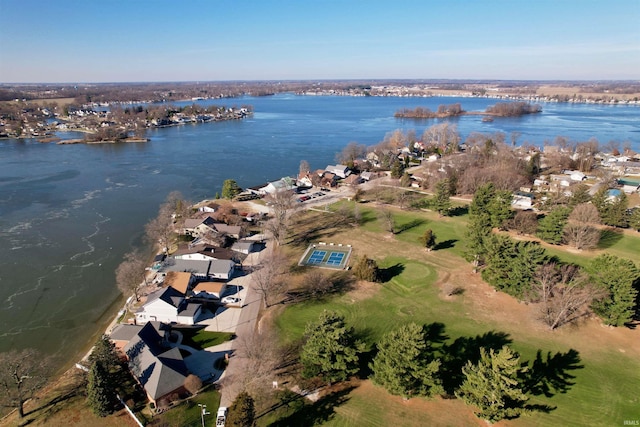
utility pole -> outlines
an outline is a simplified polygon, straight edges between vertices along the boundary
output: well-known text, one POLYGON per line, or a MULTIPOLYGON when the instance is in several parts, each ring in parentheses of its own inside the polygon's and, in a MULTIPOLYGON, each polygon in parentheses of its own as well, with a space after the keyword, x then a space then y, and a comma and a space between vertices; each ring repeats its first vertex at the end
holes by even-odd
POLYGON ((205 415, 209 415, 210 413, 206 411, 206 405, 204 404, 198 404, 198 405, 201 409, 201 419, 202 427, 205 427, 205 423, 204 418, 205 415))

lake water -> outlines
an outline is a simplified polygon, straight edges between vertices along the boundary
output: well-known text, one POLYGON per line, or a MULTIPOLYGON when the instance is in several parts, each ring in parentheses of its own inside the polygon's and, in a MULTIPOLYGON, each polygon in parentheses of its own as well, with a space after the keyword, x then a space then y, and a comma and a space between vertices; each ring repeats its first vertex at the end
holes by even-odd
MULTIPOLYGON (((0 314, 0 351, 32 346, 70 363, 86 349, 124 301, 116 289, 114 272, 124 253, 141 244, 144 224, 156 214, 158 206, 170 191, 177 190, 192 201, 213 197, 225 179, 232 178, 245 187, 297 173, 300 160, 306 159, 314 170, 335 162, 335 154, 351 141, 372 145, 382 140, 388 131, 415 129, 418 135, 437 121, 396 120, 393 115, 398 109, 424 106, 435 110, 439 104, 461 103, 465 111, 483 110, 497 100, 473 98, 311 97, 284 94, 269 97, 206 101, 201 104, 254 105, 255 115, 245 120, 192 125, 152 130, 149 143, 109 145, 67 145, 41 144, 31 140, 0 140, 0 314)), ((543 114, 483 123, 480 116, 465 116, 453 120, 463 137, 474 131, 491 132, 520 133, 519 141, 539 145, 560 135, 575 141, 585 141, 594 136, 603 144, 609 141, 630 142, 636 151, 640 150, 640 107, 578 104, 543 104, 543 114)))

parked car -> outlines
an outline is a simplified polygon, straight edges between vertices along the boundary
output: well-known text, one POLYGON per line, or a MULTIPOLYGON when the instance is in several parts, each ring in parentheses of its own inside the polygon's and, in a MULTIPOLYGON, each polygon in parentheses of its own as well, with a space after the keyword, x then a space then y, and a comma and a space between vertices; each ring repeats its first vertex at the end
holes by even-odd
POLYGON ((216 418, 216 427, 224 427, 225 425, 227 412, 227 408, 225 407, 219 407, 216 418))
POLYGON ((234 297, 229 296, 222 298, 221 302, 224 304, 237 304, 240 300, 241 299, 234 297))

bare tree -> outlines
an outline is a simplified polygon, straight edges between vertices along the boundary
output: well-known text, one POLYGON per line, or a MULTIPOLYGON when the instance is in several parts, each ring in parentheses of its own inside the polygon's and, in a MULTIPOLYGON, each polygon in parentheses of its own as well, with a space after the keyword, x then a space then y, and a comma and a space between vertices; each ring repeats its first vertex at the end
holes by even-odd
POLYGON ((380 221, 382 221, 384 229, 390 233, 395 234, 395 221, 392 212, 388 209, 380 209, 378 214, 380 221))
POLYGON ((365 157, 367 151, 367 147, 363 144, 359 144, 354 141, 350 141, 345 147, 336 157, 336 160, 345 165, 352 166, 357 159, 365 157))
POLYGON ((274 249, 256 268, 256 269, 251 275, 253 289, 263 296, 264 306, 267 308, 274 304, 277 299, 281 296, 286 287, 286 282, 283 277, 286 271, 286 264, 287 260, 285 255, 279 252, 274 249))
POLYGON ((314 269, 306 275, 304 281, 304 285, 308 294, 312 297, 321 297, 325 295, 331 291, 333 287, 333 284, 330 278, 322 272, 316 269, 314 269))
POLYGON ((137 251, 126 253, 123 262, 116 268, 116 280, 118 288, 125 296, 133 292, 137 302, 139 299, 139 292, 141 284, 146 281, 146 264, 141 254, 137 251))
POLYGON ((185 389, 192 395, 195 395, 198 391, 202 389, 203 385, 203 383, 201 379, 197 376, 192 374, 190 374, 185 378, 184 385, 185 389))
POLYGON ((574 265, 558 265, 550 262, 539 267, 535 274, 532 291, 537 292, 537 297, 540 302, 541 317, 545 324, 552 330, 576 320, 586 314, 592 301, 601 295, 602 291, 589 283, 587 277, 581 272, 579 267, 574 265))
POLYGON ((47 378, 50 373, 50 359, 43 357, 36 349, 26 349, 21 351, 13 350, 0 354, 0 397, 0 401, 4 407, 16 408, 20 419, 24 418, 24 403, 33 396, 35 392, 41 388, 46 382, 47 378))
POLYGON ((310 172, 310 166, 307 160, 302 160, 300 161, 299 170, 299 175, 301 176, 306 174, 310 172))
POLYGON ((282 190, 266 196, 265 200, 271 208, 272 217, 265 225, 267 230, 270 231, 275 241, 278 245, 281 244, 285 237, 288 229, 290 212, 295 207, 294 199, 294 195, 293 191, 287 190, 282 190))
POLYGON ((517 231, 517 233, 521 235, 523 234, 534 235, 537 229, 538 222, 536 213, 532 211, 518 211, 514 217, 514 218, 509 221, 509 228, 517 231))
POLYGON ((601 231, 595 226, 601 223, 597 207, 590 203, 583 203, 575 206, 568 218, 568 222, 563 231, 565 242, 573 246, 577 249, 591 249, 596 247, 600 239, 601 231))
POLYGON ((434 125, 424 131, 422 138, 424 143, 438 148, 444 153, 452 153, 458 150, 458 146, 461 139, 456 126, 446 122, 434 125))
POLYGON ((257 395, 267 395, 272 386, 275 375, 281 361, 280 353, 277 345, 278 339, 270 328, 264 326, 261 331, 257 330, 250 334, 239 337, 236 343, 236 355, 242 362, 244 369, 236 370, 238 376, 233 379, 234 386, 241 390, 251 391, 257 395))

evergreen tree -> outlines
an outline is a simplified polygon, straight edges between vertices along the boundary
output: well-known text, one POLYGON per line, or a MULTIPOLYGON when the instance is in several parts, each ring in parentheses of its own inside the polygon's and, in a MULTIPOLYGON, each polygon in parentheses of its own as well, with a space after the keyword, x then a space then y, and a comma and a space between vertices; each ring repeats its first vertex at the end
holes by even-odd
POLYGON ((511 209, 511 203, 513 195, 510 191, 501 190, 495 192, 490 203, 489 202, 488 208, 491 219, 491 225, 500 229, 503 230, 508 220, 512 219, 513 213, 511 209))
POLYGON ((608 254, 603 254, 592 261, 590 268, 590 277, 594 284, 609 294, 605 297, 594 301, 592 305, 594 312, 600 316, 608 325, 621 326, 632 320, 636 309, 638 290, 640 286, 640 271, 633 261, 621 258, 608 254))
POLYGON ((238 194, 242 191, 234 179, 228 179, 223 182, 222 191, 222 198, 228 199, 230 200, 234 198, 238 194))
POLYGON ((601 220, 607 225, 624 228, 628 227, 629 216, 627 211, 628 207, 628 200, 627 195, 623 191, 608 204, 606 211, 606 217, 601 220))
POLYGON ((371 259, 366 256, 362 256, 358 261, 354 267, 353 272, 356 278, 360 280, 368 281, 373 282, 378 282, 381 280, 380 273, 378 266, 375 260, 371 259))
POLYGON ((529 398, 524 393, 520 378, 525 369, 521 367, 519 356, 505 345, 497 354, 492 348, 487 352, 485 348, 481 348, 480 361, 475 365, 470 362, 462 369, 465 379, 460 388, 455 394, 466 403, 479 409, 475 415, 492 423, 505 419, 516 418, 526 411, 525 404, 529 398))
POLYGON ((587 185, 583 184, 578 184, 573 190, 571 198, 568 204, 572 207, 575 207, 576 205, 586 203, 590 201, 591 197, 589 194, 589 189, 590 189, 587 185))
POLYGON ((254 425, 255 417, 255 403, 253 398, 245 391, 242 391, 236 398, 229 408, 225 425, 232 427, 251 427, 254 425))
POLYGON ((319 376, 331 383, 345 380, 351 375, 357 373, 359 369, 358 364, 359 359, 358 354, 364 351, 364 343, 355 339, 352 328, 345 326, 344 317, 334 312, 330 312, 325 310, 316 322, 310 322, 307 326, 305 332, 306 341, 302 349, 300 360, 303 366, 303 377, 308 378, 319 376))
POLYGON ((470 205, 469 210, 469 219, 466 234, 467 246, 465 252, 465 258, 473 264, 475 273, 478 269, 483 264, 486 253, 485 241, 491 233, 492 225, 490 210, 490 204, 495 194, 495 190, 492 183, 488 183, 478 188, 470 205))
POLYGON ((120 360, 115 345, 107 335, 103 334, 98 340, 94 346, 88 360, 91 364, 100 363, 106 371, 110 375, 117 371, 120 366, 120 360))
POLYGON ((600 217, 603 221, 607 215, 608 205, 608 187, 602 186, 591 199, 592 204, 596 207, 599 213, 600 217))
POLYGON ((537 242, 523 241, 515 241, 507 236, 493 235, 487 242, 487 266, 482 272, 483 279, 496 288, 510 295, 522 300, 530 294, 531 286, 537 267, 547 262, 548 258, 544 249, 537 242))
POLYGON ((115 388, 109 373, 100 361, 96 361, 91 366, 89 373, 87 387, 87 403, 93 412, 100 417, 104 417, 113 412, 114 407, 116 400, 115 388))
POLYGON ((423 245, 423 246, 427 248, 428 251, 431 251, 436 244, 436 237, 432 230, 431 229, 427 229, 423 235, 422 237, 421 235, 420 241, 423 245))
POLYGON ((631 214, 629 218, 629 226, 633 229, 637 231, 640 231, 640 208, 635 208, 631 214))
POLYGON ((433 346, 429 341, 424 326, 411 323, 383 336, 377 345, 378 353, 370 365, 373 372, 371 379, 374 383, 383 387, 392 395, 398 395, 408 398, 419 396, 429 397, 444 392, 440 375, 441 360, 435 358, 433 346))
POLYGON ((562 206, 558 206, 538 222, 538 227, 537 236, 548 243, 555 244, 561 244, 563 237, 563 231, 567 223, 568 218, 572 208, 562 206))
POLYGON ((390 168, 390 174, 392 178, 397 178, 395 179, 401 178, 404 172, 404 164, 396 157, 395 156, 391 163, 390 168))
POLYGON ((436 186, 436 192, 431 204, 433 209, 441 215, 448 215, 450 208, 451 210, 450 191, 449 179, 439 180, 436 186))

